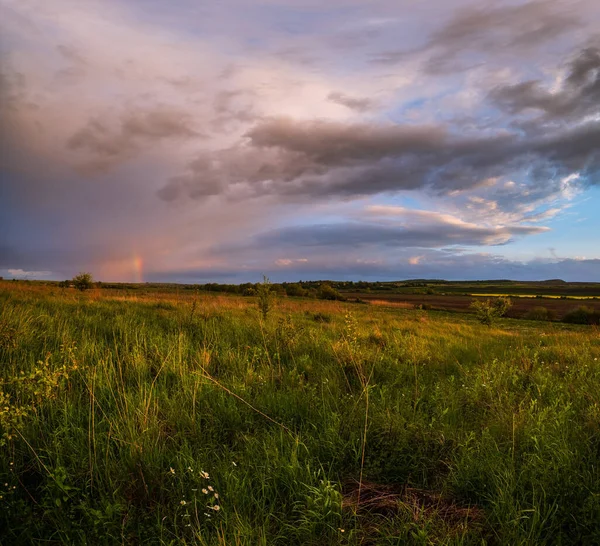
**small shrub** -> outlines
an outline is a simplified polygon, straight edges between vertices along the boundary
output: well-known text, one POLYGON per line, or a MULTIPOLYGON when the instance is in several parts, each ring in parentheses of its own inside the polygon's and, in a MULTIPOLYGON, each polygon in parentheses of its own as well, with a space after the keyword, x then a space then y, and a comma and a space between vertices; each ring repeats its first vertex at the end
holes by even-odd
POLYGON ((266 320, 270 310, 272 309, 273 305, 274 294, 272 288, 270 280, 267 276, 263 275, 263 282, 257 284, 256 288, 256 292, 258 297, 258 307, 261 313, 263 320, 266 320))
POLYGON ((491 327, 496 318, 504 316, 512 304, 509 298, 505 297, 500 297, 493 300, 488 299, 486 300, 475 300, 470 307, 474 310, 477 317, 481 323, 491 327))
POLYGON ((337 485, 327 480, 319 480, 318 486, 305 485, 306 491, 302 499, 293 504, 293 509, 297 519, 293 529, 301 543, 307 543, 302 539, 313 536, 326 537, 324 543, 332 543, 332 538, 337 535, 339 527, 342 523, 342 495, 337 485))
POLYGON ((23 372, 7 380, 0 380, 0 447, 4 446, 9 441, 13 439, 16 430, 22 427, 24 420, 38 411, 44 403, 57 397, 59 392, 67 383, 71 375, 79 368, 75 353, 75 344, 61 346, 60 360, 57 364, 51 353, 47 353, 45 360, 37 362, 37 366, 27 374, 23 372))
POLYGON ((89 289, 93 287, 93 278, 91 274, 87 272, 82 272, 73 278, 72 283, 78 290, 83 291, 89 289))

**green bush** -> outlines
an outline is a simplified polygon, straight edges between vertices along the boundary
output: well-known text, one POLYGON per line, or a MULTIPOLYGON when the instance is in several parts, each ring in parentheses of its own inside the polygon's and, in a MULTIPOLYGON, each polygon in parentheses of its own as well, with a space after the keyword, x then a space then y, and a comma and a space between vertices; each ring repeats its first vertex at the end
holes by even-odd
POLYGON ((327 283, 324 283, 319 287, 318 296, 319 299, 328 300, 341 301, 345 301, 345 297, 337 290, 327 283))
POLYGON ((78 290, 83 291, 89 289, 93 287, 93 278, 91 274, 87 272, 82 272, 73 278, 72 283, 78 290))
POLYGON ((509 298, 505 297, 500 297, 493 300, 488 299, 486 300, 474 300, 470 307, 474 310, 477 317, 481 323, 491 327, 496 318, 504 316, 512 304, 509 298))
POLYGON ((285 291, 287 296, 294 297, 303 297, 307 296, 308 292, 307 290, 303 288, 300 284, 296 283, 292 283, 285 286, 285 291))
POLYGON ((563 318, 563 322, 575 324, 600 324, 600 311, 595 310, 585 306, 581 306, 566 314, 563 318))

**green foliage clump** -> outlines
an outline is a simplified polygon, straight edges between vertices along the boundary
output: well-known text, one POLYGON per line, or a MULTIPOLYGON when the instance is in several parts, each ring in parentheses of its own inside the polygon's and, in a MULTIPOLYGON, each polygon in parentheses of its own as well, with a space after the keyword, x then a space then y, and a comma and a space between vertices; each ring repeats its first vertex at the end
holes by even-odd
POLYGON ((322 283, 318 290, 318 298, 324 300, 341 301, 345 301, 345 297, 336 289, 327 283, 322 283))
POLYGON ((563 322, 575 324, 600 324, 600 311, 597 311, 586 306, 581 306, 566 314, 563 318, 563 322))
POLYGON ((22 427, 24 420, 30 415, 38 411, 42 405, 55 398, 72 373, 78 369, 78 363, 75 357, 75 344, 67 347, 61 346, 60 353, 62 358, 60 363, 56 363, 51 353, 47 353, 43 361, 39 361, 34 369, 27 373, 23 372, 9 379, 0 379, 0 446, 4 445, 15 436, 17 430, 22 427))
POLYGON ((87 272, 82 272, 77 275, 73 278, 72 283, 77 290, 83 291, 87 290, 93 287, 93 278, 91 274, 87 272))
POLYGON ((285 289, 287 296, 294 297, 305 297, 309 295, 309 291, 302 287, 302 285, 298 283, 290 283, 285 286, 285 289))
POLYGON ((485 300, 475 300, 470 307, 474 310, 478 320, 483 324, 491 327, 496 319, 505 315, 510 308, 512 304, 509 298, 505 297, 500 297, 492 300, 489 299, 485 300))

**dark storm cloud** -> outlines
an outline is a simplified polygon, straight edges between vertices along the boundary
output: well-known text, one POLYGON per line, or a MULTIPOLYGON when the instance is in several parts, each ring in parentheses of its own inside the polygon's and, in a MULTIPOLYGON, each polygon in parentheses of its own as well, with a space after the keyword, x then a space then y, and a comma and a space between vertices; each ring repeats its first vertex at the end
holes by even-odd
MULTIPOLYGON (((187 172, 172 178, 159 195, 167 201, 185 196, 199 198, 222 193, 233 199, 272 194, 283 199, 303 199, 336 197, 353 198, 403 190, 427 189, 441 194, 474 188, 487 179, 525 175, 528 188, 526 199, 533 201, 558 191, 563 177, 579 174, 583 184, 599 184, 600 162, 600 51, 594 45, 588 45, 572 56, 567 65, 567 74, 560 90, 550 92, 539 80, 497 87, 489 94, 489 105, 501 108, 508 116, 500 120, 496 129, 462 131, 459 125, 413 125, 370 122, 356 123, 319 120, 296 120, 282 117, 262 118, 245 135, 246 139, 232 148, 215 153, 210 160, 205 153, 188 165, 187 172), (525 115, 526 110, 538 110, 538 116, 525 115)), ((498 15, 508 26, 515 14, 495 10, 484 18, 488 22, 498 15)), ((538 35, 545 36, 558 14, 542 18, 538 35)), ((538 3, 520 8, 516 13, 529 16, 545 9, 538 3)), ((456 19, 455 26, 473 24, 484 15, 456 19)), ((333 99, 347 99, 334 93, 333 99)))
POLYGON ((432 72, 445 72, 467 67, 482 60, 481 56, 514 54, 521 55, 525 52, 542 49, 544 45, 572 32, 582 24, 572 1, 540 0, 522 4, 494 7, 484 3, 462 9, 443 26, 431 35, 423 47, 411 50, 398 50, 381 53, 374 58, 374 63, 385 64, 395 64, 402 62, 415 55, 424 55, 426 68, 432 72), (459 58, 466 52, 472 52, 468 59, 459 58))
POLYGON ((501 86, 492 91, 491 98, 500 107, 513 116, 528 110, 532 110, 542 115, 542 121, 551 123, 600 113, 600 51, 598 47, 591 46, 583 49, 568 65, 568 74, 561 89, 555 92, 546 89, 543 82, 539 80, 532 80, 513 85, 501 86))
POLYGON ((364 124, 350 124, 322 121, 297 121, 287 118, 273 118, 262 121, 247 133, 251 145, 257 148, 278 148, 305 155, 320 164, 327 165, 349 164, 361 161, 371 161, 407 153, 421 153, 440 148, 446 141, 446 130, 439 126, 416 126, 364 124))
POLYGON ((377 104, 372 99, 353 97, 340 92, 333 92, 328 95, 327 99, 332 102, 336 103, 358 112, 365 112, 374 108, 377 104))
MULTIPOLYGON (((188 172, 173 178, 161 193, 161 197, 172 199, 186 195, 197 198, 223 193, 236 197, 267 195, 308 198, 333 196, 354 197, 411 189, 429 189, 439 194, 476 187, 484 180, 526 171, 533 188, 542 183, 550 191, 559 183, 558 179, 576 173, 588 174, 597 172, 600 167, 600 120, 590 120, 567 126, 561 125, 549 130, 543 123, 532 124, 528 131, 499 129, 493 134, 462 136, 441 125, 425 126, 338 123, 323 121, 297 121, 286 118, 274 118, 261 121, 248 132, 245 144, 213 154, 212 159, 202 156, 188 166, 188 172), (235 186, 236 193, 229 192, 235 186)), ((594 177, 587 182, 593 184, 598 182, 594 177)))
POLYGON ((67 142, 67 146, 70 150, 86 152, 86 165, 94 170, 104 170, 121 161, 128 159, 144 148, 162 140, 171 139, 184 139, 201 136, 193 127, 193 119, 190 115, 183 111, 166 107, 158 107, 149 111, 136 110, 125 113, 114 123, 95 118, 88 121, 86 125, 70 137, 67 142))

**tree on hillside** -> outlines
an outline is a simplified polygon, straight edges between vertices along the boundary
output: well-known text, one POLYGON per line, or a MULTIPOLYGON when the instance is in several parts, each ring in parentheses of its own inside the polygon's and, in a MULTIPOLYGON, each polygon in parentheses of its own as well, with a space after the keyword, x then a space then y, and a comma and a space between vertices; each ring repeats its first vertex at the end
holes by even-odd
POLYGON ((83 291, 89 289, 93 287, 93 278, 91 274, 87 272, 82 272, 75 276, 72 281, 73 284, 78 290, 83 291))

